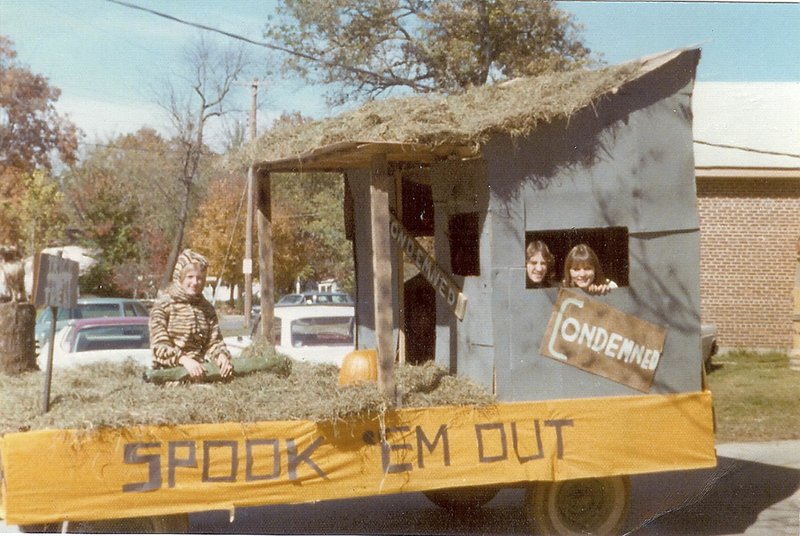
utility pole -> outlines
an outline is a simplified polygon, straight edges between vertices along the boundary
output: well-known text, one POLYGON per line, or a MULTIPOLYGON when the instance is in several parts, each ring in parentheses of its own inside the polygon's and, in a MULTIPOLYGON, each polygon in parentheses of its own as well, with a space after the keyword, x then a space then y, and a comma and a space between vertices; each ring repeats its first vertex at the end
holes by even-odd
MULTIPOLYGON (((244 284, 244 324, 245 328, 249 328, 251 324, 252 294, 252 280, 253 264, 252 260, 253 238, 254 203, 255 179, 254 168, 250 166, 247 177, 247 209, 245 235, 246 240, 243 264, 244 284)), ((251 104, 249 128, 249 137, 251 142, 255 141, 257 134, 256 117, 257 119, 257 99, 259 83, 258 79, 254 78, 251 84, 251 104)))

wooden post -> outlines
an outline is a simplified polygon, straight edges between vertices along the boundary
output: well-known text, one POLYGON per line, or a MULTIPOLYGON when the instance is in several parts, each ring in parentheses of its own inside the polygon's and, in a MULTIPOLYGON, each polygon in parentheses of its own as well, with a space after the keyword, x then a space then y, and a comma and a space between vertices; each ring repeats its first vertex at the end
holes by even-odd
MULTIPOLYGON (((245 253, 243 262, 244 284, 244 326, 249 328, 251 324, 252 292, 252 251, 254 208, 254 192, 255 170, 253 165, 248 168, 247 183, 246 237, 245 253)), ((251 84, 251 105, 249 125, 249 135, 250 141, 255 141, 257 137, 257 126, 256 122, 257 106, 257 98, 259 83, 256 77, 251 84)))
POLYGON ((17 375, 23 372, 36 369, 35 330, 36 309, 29 303, 12 302, 0 303, 0 372, 9 375, 17 375))
POLYGON ((378 359, 378 388, 384 396, 393 402, 396 398, 396 385, 393 372, 395 358, 392 341, 393 319, 391 242, 389 228, 389 200, 388 191, 389 181, 387 160, 384 154, 373 156, 371 170, 370 203, 373 262, 373 278, 375 325, 378 359))
POLYGON ((51 320, 51 325, 49 335, 48 353, 47 354, 45 370, 45 381, 43 395, 42 412, 46 414, 49 410, 50 404, 50 397, 52 378, 53 355, 54 349, 57 322, 58 312, 58 306, 50 306, 51 320))
MULTIPOLYGON (((406 363, 406 319, 405 286, 404 258, 402 253, 398 255, 396 267, 398 271, 397 276, 397 294, 399 317, 399 324, 397 344, 397 359, 400 364, 406 363)), ((395 215, 399 221, 403 222, 402 197, 403 193, 402 182, 402 172, 398 169, 394 172, 395 190, 395 215)))
POLYGON ((254 210, 254 205, 255 173, 254 166, 248 167, 246 191, 246 200, 247 204, 246 211, 245 238, 245 249, 242 269, 244 276, 244 327, 248 328, 251 324, 252 292, 252 271, 253 230, 254 210))
POLYGON ((271 215, 271 178, 269 173, 261 173, 254 169, 253 172, 256 177, 257 226, 258 236, 259 271, 261 315, 260 326, 262 335, 271 343, 276 343, 272 339, 272 329, 274 318, 274 282, 273 259, 273 245, 271 215))

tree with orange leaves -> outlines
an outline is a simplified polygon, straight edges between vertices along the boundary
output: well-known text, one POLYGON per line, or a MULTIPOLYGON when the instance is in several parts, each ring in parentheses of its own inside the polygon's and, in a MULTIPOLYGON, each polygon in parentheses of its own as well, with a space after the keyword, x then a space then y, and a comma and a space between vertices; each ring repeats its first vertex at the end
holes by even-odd
POLYGON ((54 106, 60 95, 60 90, 49 85, 47 78, 33 73, 17 61, 12 41, 0 34, 0 242, 16 244, 22 239, 21 223, 16 214, 20 201, 26 193, 26 177, 36 170, 43 170, 49 174, 55 158, 68 165, 75 162, 77 149, 78 131, 74 124, 57 113, 54 106))

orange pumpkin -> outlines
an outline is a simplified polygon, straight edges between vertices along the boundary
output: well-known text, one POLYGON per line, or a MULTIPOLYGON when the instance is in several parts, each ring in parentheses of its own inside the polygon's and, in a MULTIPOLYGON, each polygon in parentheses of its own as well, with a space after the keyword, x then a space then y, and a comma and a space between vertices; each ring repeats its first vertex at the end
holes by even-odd
POLYGON ((361 349, 352 351, 345 356, 339 373, 338 382, 339 386, 352 385, 361 382, 377 382, 377 353, 376 349, 361 349))

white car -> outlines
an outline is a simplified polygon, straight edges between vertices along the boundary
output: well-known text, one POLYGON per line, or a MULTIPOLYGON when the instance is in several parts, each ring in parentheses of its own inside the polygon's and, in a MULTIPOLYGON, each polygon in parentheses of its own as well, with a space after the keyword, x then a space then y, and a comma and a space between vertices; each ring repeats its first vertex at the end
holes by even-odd
MULTIPOLYGON (((55 334, 53 356, 53 368, 68 368, 90 363, 103 362, 123 362, 130 358, 144 366, 150 366, 152 359, 149 337, 148 317, 143 316, 135 317, 110 317, 70 320, 55 334)), ((49 352, 49 340, 42 347, 38 356, 38 364, 41 370, 45 370, 49 352)))
MULTIPOLYGON (((339 305, 310 305, 301 307, 283 307, 275 309, 273 328, 273 336, 276 351, 297 360, 315 363, 328 363, 340 366, 345 356, 354 349, 354 307, 339 305)), ((252 336, 231 336, 224 339, 229 350, 234 357, 240 355, 244 349, 252 343, 252 336)), ((255 333, 259 326, 260 320, 255 318, 253 332, 255 333)))

